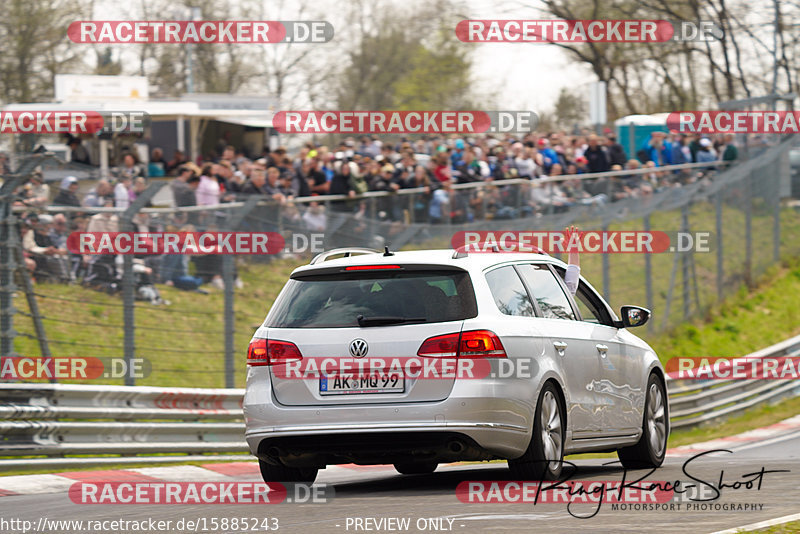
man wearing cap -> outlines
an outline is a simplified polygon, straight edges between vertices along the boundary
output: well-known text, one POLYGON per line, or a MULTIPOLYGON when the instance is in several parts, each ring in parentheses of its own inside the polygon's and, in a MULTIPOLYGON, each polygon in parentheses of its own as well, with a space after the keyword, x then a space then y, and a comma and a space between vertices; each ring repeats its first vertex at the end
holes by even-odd
POLYGON ((607 153, 609 161, 609 165, 620 165, 624 166, 628 160, 627 155, 622 145, 617 142, 615 135, 610 133, 606 137, 607 140, 606 145, 607 153))
POLYGON ((465 144, 462 139, 456 139, 455 144, 455 148, 450 156, 452 169, 456 169, 461 163, 463 159, 465 144))
POLYGON ((71 161, 88 165, 91 165, 91 159, 87 150, 82 144, 81 139, 72 135, 67 143, 71 151, 71 161))
POLYGON ((53 201, 53 205, 81 207, 80 201, 77 195, 78 187, 78 181, 76 177, 72 176, 66 176, 61 182, 59 192, 53 201))
MULTIPOLYGON (((711 162, 716 161, 717 157, 716 151, 714 150, 712 141, 705 137, 704 137, 699 140, 699 149, 696 154, 697 162, 700 163, 711 162)), ((709 169, 714 169, 714 167, 709 167, 709 169)))

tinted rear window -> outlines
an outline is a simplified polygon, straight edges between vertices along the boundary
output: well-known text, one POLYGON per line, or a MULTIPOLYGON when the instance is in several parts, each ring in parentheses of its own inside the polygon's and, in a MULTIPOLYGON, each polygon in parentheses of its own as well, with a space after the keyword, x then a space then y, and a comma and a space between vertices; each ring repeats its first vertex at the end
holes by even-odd
POLYGON ((267 319, 266 326, 276 328, 358 327, 357 316, 424 318, 424 323, 455 321, 475 317, 478 311, 471 282, 467 272, 443 271, 405 271, 389 272, 383 271, 325 275, 293 279, 288 282, 286 291, 274 305, 267 319))

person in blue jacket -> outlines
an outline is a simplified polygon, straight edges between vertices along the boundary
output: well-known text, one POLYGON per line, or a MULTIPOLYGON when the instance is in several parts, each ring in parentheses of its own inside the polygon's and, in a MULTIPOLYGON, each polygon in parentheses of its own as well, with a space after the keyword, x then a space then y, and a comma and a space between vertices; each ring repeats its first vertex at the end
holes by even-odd
POLYGON ((666 133, 657 131, 651 133, 648 139, 642 146, 637 155, 642 163, 649 161, 654 161, 658 167, 672 164, 672 149, 671 144, 666 139, 666 133))

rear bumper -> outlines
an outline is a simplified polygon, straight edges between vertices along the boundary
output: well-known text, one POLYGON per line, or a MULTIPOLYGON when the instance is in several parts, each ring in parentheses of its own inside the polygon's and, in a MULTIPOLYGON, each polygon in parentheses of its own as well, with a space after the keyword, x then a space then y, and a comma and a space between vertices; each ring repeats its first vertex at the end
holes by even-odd
POLYGON ((531 383, 526 380, 457 380, 447 399, 433 402, 310 406, 283 406, 275 401, 266 367, 248 369, 248 381, 243 407, 246 423, 246 439, 252 453, 262 459, 272 461, 278 456, 295 460, 299 463, 323 465, 330 463, 388 463, 393 456, 401 460, 404 453, 420 456, 435 454, 442 462, 466 459, 515 458, 523 454, 529 445, 535 402, 531 398, 531 383), (381 455, 382 449, 391 454, 381 455))

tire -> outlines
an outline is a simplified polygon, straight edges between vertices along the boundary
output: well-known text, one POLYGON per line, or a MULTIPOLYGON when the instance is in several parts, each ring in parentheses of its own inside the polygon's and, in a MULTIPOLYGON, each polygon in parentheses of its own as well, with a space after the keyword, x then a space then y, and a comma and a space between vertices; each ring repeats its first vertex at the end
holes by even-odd
POLYGON ((661 466, 664 460, 668 435, 668 407, 667 396, 662 382, 655 374, 651 374, 648 381, 642 428, 642 435, 639 441, 634 445, 617 450, 620 462, 624 468, 629 469, 655 468, 661 466))
POLYGON ((259 459, 259 464, 262 477, 265 482, 284 482, 313 483, 318 473, 318 468, 297 468, 274 465, 259 459))
POLYGON ((407 475, 428 474, 433 473, 438 466, 438 463, 433 461, 425 461, 421 462, 415 462, 395 463, 394 466, 397 471, 402 474, 407 475))
POLYGON ((563 465, 565 426, 564 412, 558 391, 552 383, 548 381, 542 389, 539 396, 535 413, 532 436, 528 448, 522 456, 516 459, 508 460, 508 465, 513 477, 520 480, 556 480, 560 476, 563 465))

